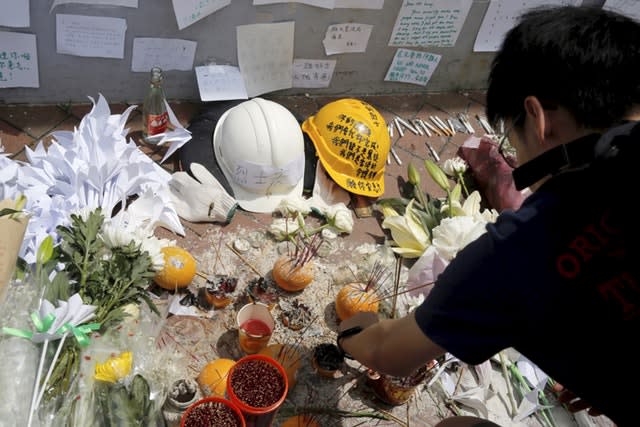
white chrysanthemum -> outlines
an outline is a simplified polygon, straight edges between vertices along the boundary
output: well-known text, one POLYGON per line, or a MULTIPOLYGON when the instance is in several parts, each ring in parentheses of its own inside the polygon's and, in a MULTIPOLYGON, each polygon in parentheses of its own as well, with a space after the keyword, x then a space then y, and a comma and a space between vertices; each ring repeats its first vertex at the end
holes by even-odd
POLYGON ((100 235, 105 244, 109 248, 114 248, 129 245, 132 241, 139 243, 137 235, 123 227, 121 227, 117 224, 109 222, 105 222, 102 227, 100 235))
POLYGON ((443 166, 443 170, 447 175, 452 176, 456 176, 462 174, 466 171, 468 166, 466 162, 460 157, 455 157, 450 159, 445 160, 443 166))
POLYGON ((344 203, 341 202, 327 207, 323 209, 323 213, 327 219, 330 226, 339 233, 351 233, 353 229, 354 223, 353 215, 351 211, 344 203))
POLYGON ((307 215, 311 212, 311 208, 310 204, 308 200, 301 196, 292 196, 281 200, 279 204, 276 209, 280 212, 283 217, 291 216, 299 213, 303 215, 307 215))
POLYGON ((141 251, 146 251, 151 259, 152 263, 152 267, 154 271, 159 271, 163 269, 164 265, 164 255, 161 250, 164 247, 168 245, 168 241, 164 239, 162 240, 154 236, 150 236, 145 238, 140 241, 140 247, 141 251))
POLYGON ((443 257, 445 260, 450 261, 455 257, 457 253, 469 243, 476 239, 485 232, 486 223, 469 216, 455 216, 457 217, 445 218, 432 231, 433 236, 431 244, 437 249, 439 255, 443 257))

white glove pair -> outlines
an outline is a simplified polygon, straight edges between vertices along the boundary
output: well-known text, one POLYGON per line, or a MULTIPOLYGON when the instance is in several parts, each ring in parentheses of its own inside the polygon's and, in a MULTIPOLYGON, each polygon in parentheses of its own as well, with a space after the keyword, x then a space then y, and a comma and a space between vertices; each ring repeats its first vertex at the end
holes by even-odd
POLYGON ((230 195, 213 175, 203 166, 197 163, 191 163, 190 169, 195 179, 186 172, 174 172, 169 183, 170 193, 177 212, 180 217, 191 222, 219 222, 226 223, 230 222, 238 206, 236 200, 230 195))

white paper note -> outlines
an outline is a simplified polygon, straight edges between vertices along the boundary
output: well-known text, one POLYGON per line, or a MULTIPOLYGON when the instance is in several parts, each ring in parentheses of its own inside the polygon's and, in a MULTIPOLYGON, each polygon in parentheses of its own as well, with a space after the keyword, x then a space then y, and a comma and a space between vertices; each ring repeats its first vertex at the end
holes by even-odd
POLYGON ((389 46, 424 46, 451 47, 455 46, 456 41, 471 6, 473 0, 404 0, 397 17, 389 42, 389 46))
POLYGON ((0 32, 0 88, 23 87, 39 88, 36 36, 32 34, 5 32, 0 32))
POLYGON ((210 101, 244 99, 248 99, 246 88, 242 76, 238 67, 227 65, 208 65, 204 66, 199 66, 195 68, 201 101, 205 102, 210 101))
POLYGON ((608 10, 614 11, 629 17, 637 21, 640 21, 640 1, 636 0, 606 0, 602 8, 608 10))
POLYGON ((279 23, 243 25, 237 27, 237 47, 239 67, 246 85, 248 97, 254 97, 261 94, 273 91, 292 87, 292 72, 294 37, 295 21, 279 23))
POLYGON ((327 29, 323 43, 326 55, 330 55, 342 53, 348 53, 365 52, 367 45, 373 26, 368 24, 348 23, 330 25, 327 29))
POLYGON ((386 81, 402 82, 425 86, 428 82, 436 68, 441 58, 441 55, 425 52, 406 49, 400 49, 397 50, 391 65, 384 79, 386 81))
POLYGON ((157 66, 165 70, 174 70, 187 71, 193 68, 195 54, 197 43, 193 41, 178 39, 154 38, 135 38, 133 43, 132 60, 132 72, 149 72, 152 67, 157 66))
POLYGON ((0 0, 0 26, 20 28, 30 27, 29 0, 0 0))
POLYGON ((384 0, 335 0, 335 8, 342 8, 365 9, 382 9, 384 4, 384 0))
POLYGON ((185 28, 230 4, 232 0, 172 0, 174 11, 176 17, 178 28, 181 30, 185 28))
POLYGON ((77 3, 93 5, 105 5, 118 6, 125 7, 138 8, 138 0, 54 0, 51 7, 50 12, 57 6, 62 4, 77 3))
POLYGON ((282 3, 296 3, 323 8, 330 9, 334 9, 335 0, 295 0, 291 1, 285 0, 253 0, 253 5, 255 6, 260 5, 264 5, 282 3))
POLYGON ((337 60, 323 60, 301 59, 295 59, 293 63, 293 87, 302 88, 324 88, 329 86, 337 60))
POLYGON ((520 15, 526 10, 545 5, 578 5, 582 0, 530 0, 524 1, 502 0, 492 0, 489 5, 475 40, 474 47, 474 52, 491 52, 499 50, 503 39, 508 30, 515 26, 520 15))
POLYGON ((125 19, 104 17, 76 15, 56 14, 56 39, 57 53, 87 57, 124 58, 124 44, 125 32, 127 27, 125 19))

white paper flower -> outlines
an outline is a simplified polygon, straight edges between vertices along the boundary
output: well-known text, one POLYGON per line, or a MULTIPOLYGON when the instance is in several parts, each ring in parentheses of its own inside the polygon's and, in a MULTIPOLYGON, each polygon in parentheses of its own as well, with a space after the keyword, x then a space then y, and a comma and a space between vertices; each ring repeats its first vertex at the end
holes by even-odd
POLYGON ((448 175, 454 177, 464 173, 467 169, 468 165, 461 157, 455 157, 450 159, 445 160, 443 167, 443 171, 448 175))
POLYGON ((433 235, 431 244, 437 249, 439 255, 448 261, 452 260, 460 250, 486 232, 486 223, 469 216, 455 216, 457 217, 444 218, 439 225, 432 230, 433 235))
POLYGON ((341 202, 336 204, 323 208, 323 212, 331 228, 340 233, 351 233, 353 229, 354 223, 353 215, 351 211, 344 203, 341 202))
POLYGON ((301 196, 291 196, 281 200, 279 204, 276 209, 280 212, 283 217, 286 217, 298 214, 306 215, 311 212, 311 208, 310 204, 308 200, 301 196))

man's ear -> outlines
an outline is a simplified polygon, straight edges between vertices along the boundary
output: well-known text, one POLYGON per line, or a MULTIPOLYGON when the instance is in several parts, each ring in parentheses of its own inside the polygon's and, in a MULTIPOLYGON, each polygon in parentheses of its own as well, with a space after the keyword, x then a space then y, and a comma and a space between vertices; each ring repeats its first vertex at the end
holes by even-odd
POLYGON ((527 124, 525 120, 525 126, 529 126, 539 143, 543 141, 551 134, 551 128, 549 118, 538 98, 534 96, 527 96, 524 100, 524 108, 526 116, 525 118, 529 120, 527 124))

